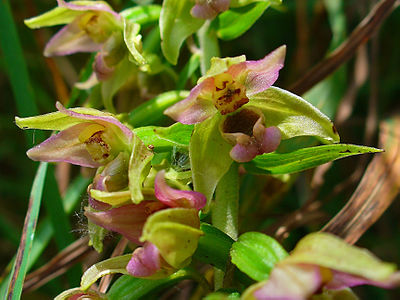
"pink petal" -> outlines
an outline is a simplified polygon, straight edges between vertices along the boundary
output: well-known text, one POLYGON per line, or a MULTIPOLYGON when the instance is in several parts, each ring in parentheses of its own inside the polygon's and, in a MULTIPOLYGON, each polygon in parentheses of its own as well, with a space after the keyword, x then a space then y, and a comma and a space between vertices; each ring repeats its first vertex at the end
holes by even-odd
POLYGON ((37 161, 58 162, 62 161, 81 166, 95 168, 102 165, 94 161, 83 143, 79 141, 79 135, 86 127, 92 125, 89 123, 81 123, 68 128, 55 135, 52 136, 40 144, 28 150, 27 154, 30 159, 37 161))
POLYGON ((103 2, 98 1, 94 1, 89 5, 80 5, 69 2, 67 2, 63 0, 57 0, 58 6, 60 7, 64 7, 72 10, 83 11, 90 11, 88 10, 97 11, 102 11, 110 13, 116 17, 118 19, 120 19, 120 15, 114 11, 112 9, 110 6, 103 2))
POLYGON ((105 182, 105 177, 100 174, 98 174, 94 179, 93 184, 89 185, 87 192, 88 194, 88 201, 90 206, 95 209, 98 210, 102 211, 107 210, 112 208, 112 206, 111 205, 97 200, 91 197, 90 190, 93 189, 104 191, 106 190, 105 182))
POLYGON ((258 143, 259 150, 259 154, 268 153, 275 151, 278 147, 281 141, 281 133, 278 127, 272 126, 267 128, 263 125, 258 122, 254 126, 253 130, 253 134, 258 143))
POLYGON ((98 80, 103 81, 107 80, 108 79, 113 75, 115 67, 108 67, 107 64, 104 59, 105 53, 103 52, 98 52, 96 56, 93 65, 93 69, 95 73, 98 80))
POLYGON ((165 175, 165 170, 161 170, 163 171, 158 172, 155 179, 155 194, 156 198, 166 205, 170 207, 194 208, 198 210, 202 209, 205 205, 207 200, 205 196, 201 193, 193 191, 184 191, 175 189, 170 187, 166 182, 164 177, 165 175))
POLYGON ((111 209, 107 211, 93 212, 86 211, 85 214, 90 221, 98 225, 111 231, 117 232, 121 234, 131 241, 137 244, 142 244, 139 240, 144 224, 149 216, 153 213, 165 207, 163 204, 153 201, 144 201, 139 204, 131 204, 111 209))
POLYGON ((219 0, 205 1, 199 0, 201 1, 195 1, 198 3, 192 8, 191 13, 194 17, 202 19, 211 19, 215 18, 218 14, 219 13, 225 11, 229 9, 230 0, 219 0))
POLYGON ((255 143, 250 143, 246 145, 241 144, 237 143, 232 149, 230 152, 230 155, 232 159, 238 162, 248 162, 255 158, 258 154, 258 150, 257 145, 253 144, 255 143))
POLYGON ((201 98, 201 94, 206 94, 211 92, 214 88, 214 83, 213 78, 207 78, 199 84, 194 87, 191 91, 190 95, 185 99, 179 102, 165 110, 164 113, 173 119, 183 124, 193 124, 201 122, 215 114, 217 111, 213 104, 211 100, 201 98))
POLYGON ((321 284, 322 278, 319 267, 313 266, 302 266, 285 264, 287 265, 279 265, 273 269, 268 280, 266 282, 262 287, 254 292, 254 297, 258 300, 307 300, 313 293, 317 291, 321 284))
POLYGON ((143 247, 139 247, 133 252, 132 257, 128 264, 126 268, 129 273, 133 276, 138 277, 147 277, 155 274, 161 268, 160 263, 160 255, 158 250, 156 246, 150 242, 146 242, 143 247))
POLYGON ((279 75, 279 70, 283 68, 286 51, 286 47, 285 45, 278 48, 272 52, 262 59, 257 61, 245 61, 246 69, 249 70, 245 83, 246 89, 246 94, 250 96, 263 91, 270 87, 277 79, 279 75))
POLYGON ((95 52, 101 50, 102 44, 94 42, 81 28, 79 28, 78 22, 75 21, 65 26, 54 35, 49 41, 46 45, 44 52, 45 57, 54 56, 61 56, 68 55, 79 52, 95 52))
MULTIPOLYGON (((84 120, 87 120, 96 121, 100 123, 112 124, 115 125, 120 128, 122 132, 130 142, 132 140, 133 134, 131 130, 126 126, 124 125, 115 118, 113 116, 109 116, 104 113, 101 114, 104 114, 100 116, 98 115, 92 115, 80 113, 76 112, 71 109, 67 109, 59 102, 56 103, 56 108, 61 112, 72 117, 84 120)), ((96 111, 100 113, 102 112, 96 111)))

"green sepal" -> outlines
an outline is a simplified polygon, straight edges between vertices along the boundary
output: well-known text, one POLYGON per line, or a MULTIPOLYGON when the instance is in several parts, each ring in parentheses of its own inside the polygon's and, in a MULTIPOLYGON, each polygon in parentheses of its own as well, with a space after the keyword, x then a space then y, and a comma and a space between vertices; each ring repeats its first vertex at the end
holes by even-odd
POLYGON ((168 264, 177 269, 181 268, 190 263, 191 257, 197 248, 199 238, 204 234, 200 229, 200 223, 197 210, 185 208, 172 208, 159 211, 151 215, 147 220, 143 229, 141 240, 142 242, 147 241, 155 244, 160 253, 160 254, 168 264))
POLYGON ((220 135, 219 126, 222 118, 220 114, 215 114, 214 116, 202 122, 195 125, 191 140, 190 141, 189 150, 194 188, 195 191, 203 193, 207 197, 208 205, 210 204, 216 186, 221 178, 228 170, 233 161, 229 154, 232 146, 226 142, 224 138, 220 135))
MULTIPOLYGON (((99 226, 89 220, 88 221, 89 242, 88 244, 94 248, 100 254, 103 250, 103 241, 108 232, 105 228, 99 226)), ((85 210, 90 211, 95 211, 89 206, 85 208, 85 210)))
POLYGON ((233 244, 230 252, 233 264, 234 264, 243 272, 253 279, 259 281, 268 279, 270 273, 276 263, 288 256, 288 254, 276 240, 264 234, 256 232, 247 232, 239 237, 238 241, 233 244))
MULTIPOLYGON (((84 299, 98 300, 105 299, 106 299, 102 294, 101 296, 98 292, 92 291, 83 291, 79 288, 71 288, 73 289, 69 289, 63 292, 54 298, 54 300, 67 300, 71 299, 71 297, 81 294, 85 294, 86 297, 84 299)), ((80 299, 82 298, 77 298, 80 299)))
POLYGON ((140 139, 134 134, 132 143, 133 145, 131 154, 129 162, 129 169, 128 173, 129 183, 129 189, 131 194, 131 198, 133 203, 137 204, 141 202, 144 198, 142 191, 144 181, 149 173, 151 166, 151 161, 154 155, 140 139))
POLYGON ((85 291, 100 278, 106 275, 111 274, 119 273, 120 274, 128 274, 126 267, 132 256, 131 254, 124 255, 115 257, 99 262, 89 268, 83 275, 81 279, 81 291, 85 291))
POLYGON ((205 75, 200 78, 199 77, 198 83, 200 83, 207 78, 220 74, 227 71, 228 70, 230 66, 246 61, 246 56, 244 55, 240 55, 242 56, 231 57, 227 57, 223 58, 215 57, 211 58, 210 68, 208 70, 205 75))
POLYGON ((340 141, 339 136, 332 122, 329 118, 308 102, 300 97, 285 90, 275 87, 271 87, 266 90, 251 97, 247 107, 254 107, 259 109, 265 114, 265 119, 266 127, 272 126, 276 126, 281 130, 282 139, 286 139, 298 136, 315 136, 325 144, 336 143, 340 141))
POLYGON ((131 21, 127 20, 124 19, 124 40, 127 47, 131 55, 129 56, 129 60, 134 63, 139 65, 143 65, 147 62, 146 61, 141 52, 142 52, 142 44, 141 40, 142 36, 139 33, 140 29, 140 25, 131 21))
POLYGON ((169 62, 175 65, 178 59, 180 47, 186 38, 198 30, 204 22, 204 20, 195 18, 191 15, 190 11, 194 4, 191 0, 164 0, 163 3, 160 15, 160 30, 162 41, 161 47, 164 55, 169 62))
POLYGON ((299 241, 295 248, 291 253, 292 254, 280 263, 299 264, 310 264, 317 265, 345 273, 362 277, 374 281, 384 281, 397 270, 395 264, 383 262, 367 250, 350 245, 338 237, 328 233, 319 232, 309 234, 299 241))
POLYGON ((383 150, 371 147, 362 146, 347 144, 334 144, 330 145, 326 145, 304 148, 285 153, 269 153, 258 156, 250 162, 245 164, 244 165, 247 171, 257 174, 287 174, 299 172, 316 167, 322 164, 342 158, 350 156, 368 153, 375 153, 382 152, 383 150))
MULTIPOLYGON (((63 24, 67 24, 73 21, 77 17, 88 12, 88 10, 72 10, 66 7, 56 7, 51 10, 40 15, 26 20, 24 21, 25 25, 32 29, 36 29, 38 28, 59 25, 63 24)), ((87 6, 85 5, 91 6, 96 3, 108 6, 111 10, 111 8, 108 3, 104 1, 70 1, 69 3, 82 6, 87 6)))

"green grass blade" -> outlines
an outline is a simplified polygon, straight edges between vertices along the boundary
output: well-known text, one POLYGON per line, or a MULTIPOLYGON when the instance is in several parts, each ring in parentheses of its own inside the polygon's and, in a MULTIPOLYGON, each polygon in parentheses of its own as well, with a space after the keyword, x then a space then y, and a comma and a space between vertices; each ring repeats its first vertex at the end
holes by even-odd
POLYGON ((42 162, 39 166, 32 186, 28 210, 26 215, 23 232, 16 258, 11 275, 11 280, 8 288, 7 299, 20 299, 22 292, 24 279, 28 268, 28 259, 32 245, 35 233, 37 220, 39 213, 43 190, 47 169, 47 163, 42 162))
MULTIPOLYGON (((21 117, 25 117, 38 114, 38 110, 34 98, 34 93, 30 82, 27 68, 16 28, 9 5, 7 0, 0 1, 0 47, 4 57, 3 61, 9 78, 14 95, 18 112, 21 117)), ((28 143, 32 140, 32 133, 26 133, 28 143)), ((35 135, 40 139, 44 136, 42 133, 37 132, 35 135)))
MULTIPOLYGON (((37 231, 28 260, 27 270, 30 270, 40 257, 43 252, 47 246, 54 233, 54 229, 51 225, 49 218, 45 218, 38 226, 37 231)), ((63 199, 63 204, 65 212, 70 215, 77 204, 81 198, 82 193, 85 191, 89 183, 90 179, 79 176, 71 183, 63 199)), ((2 280, 0 288, 0 299, 5 299, 8 283, 10 278, 10 274, 2 280)), ((12 264, 15 259, 15 256, 11 261, 12 264)))

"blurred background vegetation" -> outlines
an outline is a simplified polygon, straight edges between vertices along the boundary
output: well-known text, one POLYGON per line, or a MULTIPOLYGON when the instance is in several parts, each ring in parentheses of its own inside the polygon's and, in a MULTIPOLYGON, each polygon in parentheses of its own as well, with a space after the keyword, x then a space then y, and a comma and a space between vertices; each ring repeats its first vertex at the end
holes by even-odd
MULTIPOLYGON (((9 270, 10 262, 17 250, 33 180, 38 164, 29 160, 25 154, 26 150, 41 141, 47 133, 21 131, 14 125, 14 116, 28 116, 54 111, 56 100, 66 103, 71 96, 76 97, 76 91, 71 93, 83 66, 88 62, 90 55, 78 54, 68 57, 44 58, 42 52, 46 42, 59 28, 49 28, 33 31, 24 26, 23 20, 55 7, 57 1, 31 0, 3 1, 0 5, 0 90, 0 267, 2 280, 9 270), (15 27, 18 39, 12 34, 15 27)), ((343 142, 373 146, 378 146, 379 125, 382 121, 396 117, 399 111, 400 91, 400 9, 393 10, 373 37, 356 51, 354 56, 331 75, 302 96, 333 119, 343 142)), ((366 0, 284 0, 280 10, 268 9, 249 31, 237 40, 220 42, 221 57, 245 54, 248 59, 258 59, 282 44, 286 44, 288 51, 284 68, 276 85, 288 89, 308 71, 341 44, 379 1, 366 0)), ((249 217, 241 219, 242 230, 260 230, 278 237, 289 250, 303 234, 320 229, 347 203, 357 186, 372 156, 347 158, 316 170, 304 172, 291 180, 288 186, 273 178, 243 176, 241 195, 252 198, 241 211, 249 217), (299 209, 302 213, 299 221, 282 227, 299 209), (300 210, 304 203, 314 203, 310 210, 300 210)), ((60 164, 56 167, 51 166, 47 175, 39 221, 37 248, 38 254, 32 262, 31 272, 46 264, 62 250, 76 239, 85 235, 85 226, 81 216, 81 200, 86 201, 85 189, 89 181, 87 172, 76 167, 60 164), (67 209, 61 204, 67 202, 71 206, 67 209)), ((357 245, 368 248, 382 259, 400 264, 400 205, 396 196, 386 200, 394 202, 378 221, 362 236, 357 245)), ((31 289, 23 298, 28 299, 51 299, 61 290, 78 285, 82 268, 100 258, 96 253, 90 252, 82 265, 77 265, 63 275, 31 289)), ((398 299, 400 292, 362 287, 356 290, 362 299, 398 299)), ((158 3, 162 1, 107 0, 116 11, 137 4, 158 3)), ((181 69, 189 56, 187 48, 183 47, 177 69, 181 69)), ((75 105, 83 104, 87 95, 80 92, 75 105)), ((159 90, 172 89, 166 79, 159 90)), ((158 87, 159 81, 149 81, 149 87, 158 87)), ((101 257, 106 257, 113 248, 108 247, 101 257)), ((393 187, 395 196, 398 189, 395 181, 393 187)), ((144 28, 144 38, 151 28, 144 28)), ((116 244, 111 237, 109 244, 116 244)))

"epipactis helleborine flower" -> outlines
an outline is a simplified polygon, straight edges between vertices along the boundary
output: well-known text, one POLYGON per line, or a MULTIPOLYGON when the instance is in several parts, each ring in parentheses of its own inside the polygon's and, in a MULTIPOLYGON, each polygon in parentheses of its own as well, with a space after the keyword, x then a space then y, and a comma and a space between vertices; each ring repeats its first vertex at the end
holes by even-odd
POLYGON ((63 24, 67 24, 55 35, 50 40, 46 46, 44 52, 44 56, 54 56, 67 55, 79 52, 95 52, 100 51, 103 45, 114 31, 122 31, 123 26, 121 17, 104 1, 75 1, 67 2, 63 0, 57 0, 58 7, 48 12, 36 17, 26 20, 25 23, 29 28, 39 28, 45 26, 50 26, 63 24))
POLYGON ((230 1, 231 0, 196 0, 196 4, 195 5, 191 10, 191 14, 195 17, 201 19, 211 19, 215 18, 218 14, 225 11, 229 9, 230 1))
POLYGON ((40 144, 29 150, 26 154, 33 160, 39 161, 58 162, 63 161, 82 166, 95 168, 106 164, 114 159, 122 152, 130 153, 133 134, 131 130, 120 122, 111 114, 88 108, 78 108, 66 109, 58 101, 56 105, 58 112, 51 113, 35 117, 21 118, 15 117, 16 123, 21 129, 61 130, 60 132, 52 136, 40 144))
POLYGON ((199 79, 198 83, 191 91, 190 95, 185 99, 168 108, 164 113, 176 121, 185 124, 193 124, 201 122, 217 113, 224 115, 235 112, 244 105, 248 103, 251 96, 267 89, 276 81, 279 75, 279 70, 283 67, 283 63, 286 51, 286 46, 282 46, 277 49, 262 59, 257 61, 245 61, 245 55, 233 58, 213 58, 211 67, 207 74, 199 79))
POLYGON ((120 233, 131 241, 143 246, 135 250, 127 267, 129 273, 137 277, 146 277, 150 276, 163 277, 187 263, 197 246, 197 241, 202 233, 199 229, 200 223, 197 211, 205 206, 207 200, 203 194, 193 191, 184 191, 172 188, 166 182, 164 176, 166 171, 160 171, 156 176, 154 194, 159 201, 143 201, 139 204, 133 204, 125 205, 105 211, 95 212, 87 210, 85 214, 91 222, 112 231, 120 233), (163 239, 169 235, 174 235, 174 239, 163 239), (182 247, 183 243, 189 243, 190 247, 182 247), (161 234, 165 229, 168 233, 161 234))
POLYGON ((270 274, 268 280, 259 283, 249 288, 243 296, 243 299, 271 300, 275 299, 298 300, 305 300, 320 291, 329 290, 339 290, 355 286, 367 284, 387 288, 392 288, 400 285, 400 272, 396 272, 396 266, 392 264, 383 262, 367 251, 348 244, 336 236, 326 233, 314 233, 308 235, 301 240, 289 256, 278 263, 274 268, 270 274))

